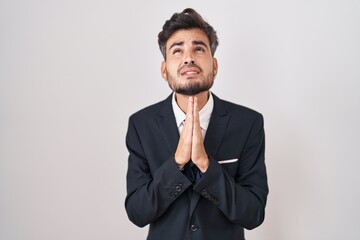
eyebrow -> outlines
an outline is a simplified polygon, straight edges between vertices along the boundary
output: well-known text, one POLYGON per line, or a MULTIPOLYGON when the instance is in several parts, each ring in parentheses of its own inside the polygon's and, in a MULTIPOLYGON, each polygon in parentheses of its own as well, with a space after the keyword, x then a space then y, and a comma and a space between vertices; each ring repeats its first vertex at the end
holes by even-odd
MULTIPOLYGON (((192 45, 201 45, 207 48, 209 47, 202 41, 192 41, 192 45)), ((184 42, 175 42, 170 46, 169 50, 174 47, 177 46, 183 46, 184 44, 184 42)))
POLYGON ((184 42, 174 42, 169 48, 169 50, 174 47, 177 46, 183 46, 184 44, 184 42))
POLYGON ((193 41, 192 44, 195 45, 201 45, 207 48, 209 47, 202 41, 193 41))

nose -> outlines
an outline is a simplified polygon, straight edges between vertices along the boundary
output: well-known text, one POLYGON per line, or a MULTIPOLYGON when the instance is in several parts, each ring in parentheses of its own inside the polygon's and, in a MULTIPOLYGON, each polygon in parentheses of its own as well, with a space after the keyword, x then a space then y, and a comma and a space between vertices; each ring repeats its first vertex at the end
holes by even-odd
POLYGON ((184 57, 184 64, 187 65, 191 64, 195 64, 195 60, 191 52, 189 54, 189 52, 185 54, 184 57))

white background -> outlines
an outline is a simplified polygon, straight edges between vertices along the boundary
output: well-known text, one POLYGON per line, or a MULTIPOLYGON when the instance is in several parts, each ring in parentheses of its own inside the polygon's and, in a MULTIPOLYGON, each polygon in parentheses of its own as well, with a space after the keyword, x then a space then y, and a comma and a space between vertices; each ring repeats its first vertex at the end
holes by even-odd
POLYGON ((157 43, 157 35, 165 21, 175 12, 179 12, 188 7, 193 7, 217 30, 220 42, 216 56, 219 62, 219 73, 212 91, 220 97, 255 109, 264 114, 267 141, 266 158, 270 188, 265 222, 257 229, 245 232, 248 240, 360 240, 360 161, 359 157, 360 115, 360 6, 359 0, 229 1, 187 1, 51 0, 0 0, 0 240, 52 240, 145 239, 147 228, 140 229, 128 221, 124 208, 127 155, 125 144, 128 117, 131 113, 167 97, 171 93, 160 75, 161 56, 157 43))

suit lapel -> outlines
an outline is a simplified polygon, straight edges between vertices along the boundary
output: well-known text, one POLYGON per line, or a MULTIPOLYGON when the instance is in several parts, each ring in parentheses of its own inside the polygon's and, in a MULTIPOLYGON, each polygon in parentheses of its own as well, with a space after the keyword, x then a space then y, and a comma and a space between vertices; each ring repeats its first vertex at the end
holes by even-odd
POLYGON ((174 114, 172 107, 172 95, 170 95, 163 103, 158 114, 156 118, 159 126, 160 131, 162 135, 166 141, 167 145, 171 152, 175 152, 178 142, 179 138, 179 134, 174 114))
POLYGON ((222 101, 217 97, 213 94, 214 102, 214 107, 206 134, 204 143, 206 151, 209 156, 210 157, 215 158, 215 156, 220 145, 222 139, 224 135, 229 119, 229 115, 228 115, 226 110, 222 105, 222 101))

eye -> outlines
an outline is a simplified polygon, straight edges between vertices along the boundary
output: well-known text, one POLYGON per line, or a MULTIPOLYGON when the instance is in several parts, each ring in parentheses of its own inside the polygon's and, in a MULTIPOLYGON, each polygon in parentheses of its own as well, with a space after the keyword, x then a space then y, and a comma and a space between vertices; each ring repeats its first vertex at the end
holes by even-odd
POLYGON ((173 52, 173 54, 176 54, 181 53, 181 49, 174 49, 173 52))
POLYGON ((205 52, 205 49, 202 47, 196 47, 195 50, 195 52, 202 52, 200 53, 205 52))

